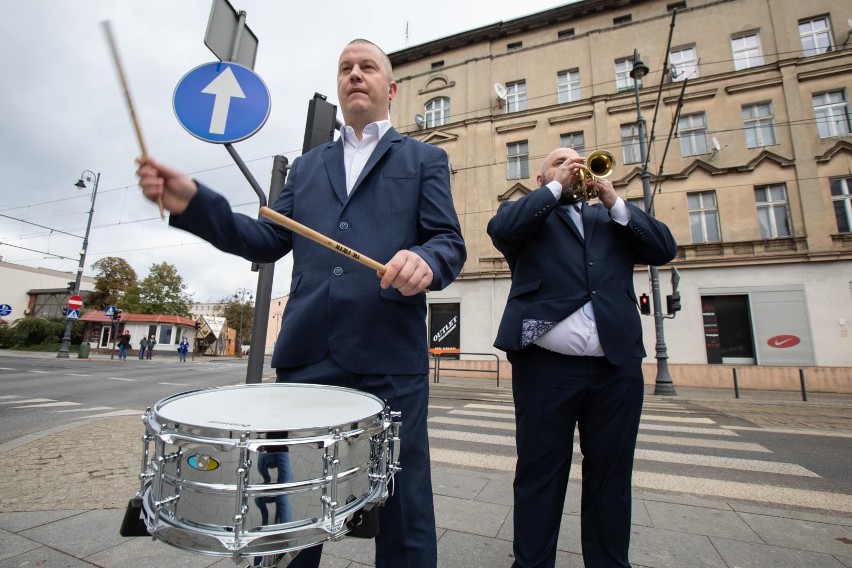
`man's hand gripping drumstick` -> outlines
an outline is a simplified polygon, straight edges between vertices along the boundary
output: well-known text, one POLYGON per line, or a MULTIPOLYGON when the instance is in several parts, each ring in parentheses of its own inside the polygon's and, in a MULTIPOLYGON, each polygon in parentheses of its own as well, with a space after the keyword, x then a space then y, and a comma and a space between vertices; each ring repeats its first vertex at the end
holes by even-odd
MULTIPOLYGON (((141 154, 140 162, 144 162, 147 156, 147 149, 141 132, 141 128, 138 120, 120 59, 112 31, 110 20, 105 20, 101 22, 103 27, 117 72, 119 77, 134 128, 140 148, 141 154)), ((157 200, 160 216, 161 218, 165 218, 163 200, 157 200)))

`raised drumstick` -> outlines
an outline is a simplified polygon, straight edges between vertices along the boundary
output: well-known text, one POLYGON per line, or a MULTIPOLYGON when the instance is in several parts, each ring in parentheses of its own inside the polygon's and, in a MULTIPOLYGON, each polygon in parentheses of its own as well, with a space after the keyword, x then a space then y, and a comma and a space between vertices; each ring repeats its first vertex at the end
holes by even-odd
MULTIPOLYGON (((101 21, 110 49, 117 72, 125 95, 128 108, 132 121, 141 151, 141 161, 144 162, 147 155, 147 151, 139 123, 126 79, 123 70, 112 31, 110 20, 101 21)), ((161 195, 158 199, 159 214, 161 218, 165 218, 162 199, 161 195)))

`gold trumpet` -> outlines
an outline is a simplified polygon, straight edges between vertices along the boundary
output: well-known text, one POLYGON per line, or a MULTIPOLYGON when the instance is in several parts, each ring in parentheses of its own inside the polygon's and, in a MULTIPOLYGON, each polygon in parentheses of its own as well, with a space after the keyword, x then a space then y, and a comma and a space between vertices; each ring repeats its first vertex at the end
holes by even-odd
POLYGON ((597 189, 592 187, 587 187, 587 181, 608 177, 612 172, 615 165, 615 161, 613 155, 609 152, 605 150, 595 150, 586 157, 585 166, 581 167, 578 173, 578 179, 571 185, 571 194, 573 199, 577 201, 587 201, 597 197, 597 189))

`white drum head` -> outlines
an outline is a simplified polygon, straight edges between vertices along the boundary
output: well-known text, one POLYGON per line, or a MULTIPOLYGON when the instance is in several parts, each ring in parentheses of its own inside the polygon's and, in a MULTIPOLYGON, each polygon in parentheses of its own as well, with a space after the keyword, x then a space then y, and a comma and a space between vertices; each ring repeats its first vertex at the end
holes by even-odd
POLYGON ((259 432, 272 431, 288 431, 319 428, 356 422, 382 412, 384 408, 382 401, 375 396, 352 389, 321 385, 277 384, 258 384, 216 388, 185 393, 162 400, 155 407, 157 416, 171 422, 203 428, 218 429, 234 429, 259 432))

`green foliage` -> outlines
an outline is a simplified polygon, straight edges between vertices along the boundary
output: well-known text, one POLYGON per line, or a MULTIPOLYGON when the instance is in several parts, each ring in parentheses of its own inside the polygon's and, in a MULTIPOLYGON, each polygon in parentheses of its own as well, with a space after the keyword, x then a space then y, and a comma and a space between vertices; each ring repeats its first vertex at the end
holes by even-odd
POLYGON ((87 305, 94 309, 103 310, 109 305, 120 305, 129 311, 135 311, 125 306, 123 299, 129 289, 137 286, 137 274, 127 261, 119 257, 105 257, 92 265, 98 272, 95 281, 94 289, 89 295, 87 305))
MULTIPOLYGON (((165 263, 153 264, 147 277, 140 282, 138 288, 139 310, 135 313, 156 314, 164 314, 190 317, 190 310, 192 303, 192 298, 186 291, 186 285, 174 265, 165 263)), ((132 295, 136 291, 129 291, 128 296, 132 295)))
POLYGON ((237 330, 237 338, 241 340, 242 345, 246 345, 250 342, 254 313, 254 308, 250 300, 241 303, 237 297, 230 297, 221 300, 221 315, 225 317, 228 327, 237 330))
MULTIPOLYGON (((65 320, 49 320, 33 318, 23 318, 15 321, 12 325, 0 327, 0 348, 24 348, 45 345, 53 345, 61 342, 66 325, 65 320)), ((80 343, 83 325, 75 321, 71 336, 72 342, 80 343)))

